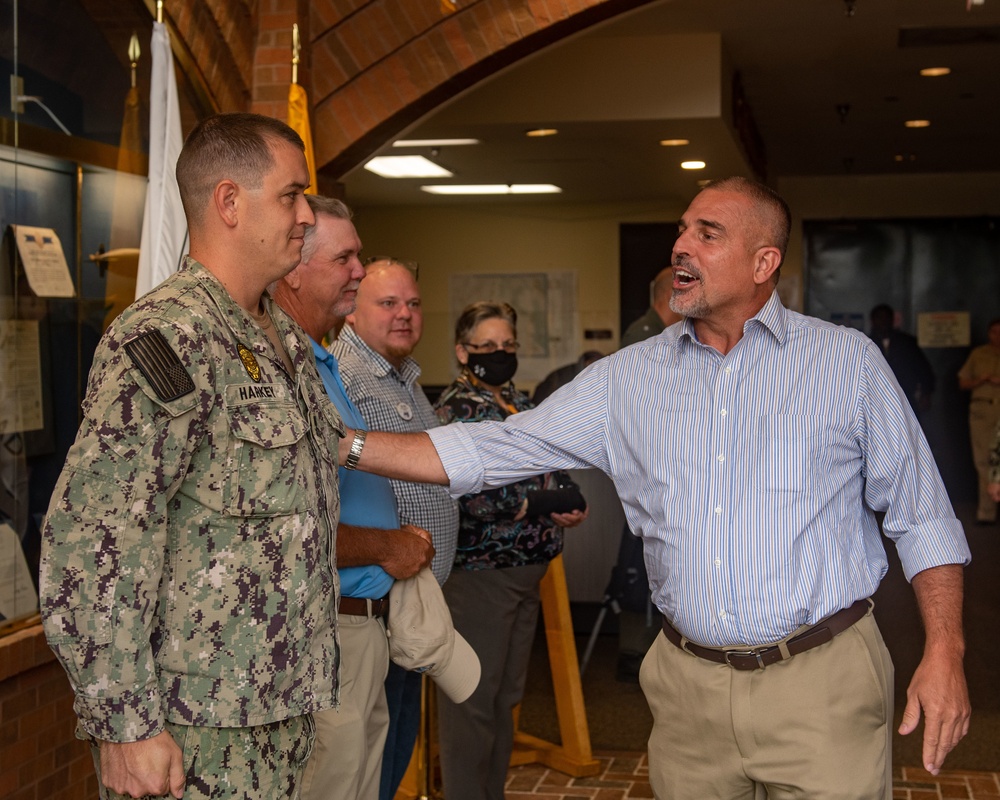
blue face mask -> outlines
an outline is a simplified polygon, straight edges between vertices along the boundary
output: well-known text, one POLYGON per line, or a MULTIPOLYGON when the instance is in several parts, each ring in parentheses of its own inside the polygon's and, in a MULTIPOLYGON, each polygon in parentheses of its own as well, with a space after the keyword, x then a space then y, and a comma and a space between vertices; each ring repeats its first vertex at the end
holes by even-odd
POLYGON ((516 352, 508 352, 504 350, 498 350, 492 353, 480 354, 468 353, 468 368, 477 379, 491 386, 500 386, 510 381, 516 372, 518 364, 516 352))

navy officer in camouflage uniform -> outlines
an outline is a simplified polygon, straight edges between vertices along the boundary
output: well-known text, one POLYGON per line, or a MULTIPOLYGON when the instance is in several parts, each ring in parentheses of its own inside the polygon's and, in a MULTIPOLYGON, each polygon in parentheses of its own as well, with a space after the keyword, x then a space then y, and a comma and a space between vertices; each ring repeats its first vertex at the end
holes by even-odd
POLYGON ((270 300, 265 288, 298 264, 305 230, 315 220, 302 192, 310 184, 301 138, 277 120, 250 114, 225 114, 206 119, 191 132, 177 163, 177 175, 190 233, 190 254, 181 270, 131 306, 109 327, 96 352, 79 432, 53 495, 44 530, 40 607, 48 641, 66 670, 75 692, 80 735, 92 741, 103 797, 295 798, 315 732, 311 713, 336 706, 338 657, 333 615, 339 586, 333 564, 339 505, 335 456, 342 424, 318 376, 309 337, 270 300))

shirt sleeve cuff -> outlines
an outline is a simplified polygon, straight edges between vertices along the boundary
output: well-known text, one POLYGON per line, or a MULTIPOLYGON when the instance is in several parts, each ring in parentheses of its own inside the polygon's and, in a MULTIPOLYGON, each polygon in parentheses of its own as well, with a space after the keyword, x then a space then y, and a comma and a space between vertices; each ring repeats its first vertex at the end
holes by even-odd
POLYGON ((961 523, 956 519, 950 520, 935 520, 913 528, 897 541, 898 554, 907 580, 911 581, 916 574, 930 568, 951 564, 966 565, 971 562, 971 555, 961 523))
POLYGON ((449 478, 449 493, 454 498, 481 491, 484 479, 484 468, 471 436, 465 425, 458 423, 454 423, 427 431, 449 478))
POLYGON ((74 706, 81 728, 96 739, 121 743, 147 739, 165 730, 164 719, 159 710, 159 694, 154 689, 136 694, 130 693, 120 697, 95 699, 87 697, 81 693, 77 694, 74 706))

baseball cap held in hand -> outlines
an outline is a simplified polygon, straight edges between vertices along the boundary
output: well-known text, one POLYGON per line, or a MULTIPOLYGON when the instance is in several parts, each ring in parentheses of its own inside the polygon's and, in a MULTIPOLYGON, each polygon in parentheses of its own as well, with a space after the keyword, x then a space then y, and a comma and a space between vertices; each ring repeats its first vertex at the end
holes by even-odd
POLYGON ((430 569, 425 567, 416 575, 408 579, 395 581, 390 591, 390 608, 388 616, 388 635, 390 658, 405 669, 427 673, 453 702, 460 703, 468 699, 479 683, 481 668, 478 656, 469 644, 454 628, 451 616, 442 592, 430 569))

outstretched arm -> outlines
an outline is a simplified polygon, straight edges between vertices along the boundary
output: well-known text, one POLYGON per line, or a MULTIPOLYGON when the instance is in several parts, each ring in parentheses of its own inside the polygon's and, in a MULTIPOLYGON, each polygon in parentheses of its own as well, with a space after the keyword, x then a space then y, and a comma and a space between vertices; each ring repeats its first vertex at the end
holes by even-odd
MULTIPOLYGON (((367 432, 357 469, 362 471, 402 480, 447 485, 449 480, 436 450, 426 433, 407 433, 367 432)), ((348 428, 339 445, 339 463, 343 466, 346 462, 357 432, 348 428)))
POLYGON ((915 575, 912 582, 923 621, 926 639, 923 656, 907 689, 907 702, 899 732, 905 736, 917 728, 922 712, 924 719, 923 760, 926 769, 932 774, 937 775, 947 755, 968 732, 971 710, 963 666, 965 646, 962 625, 963 572, 960 565, 944 565, 925 570, 915 575))

